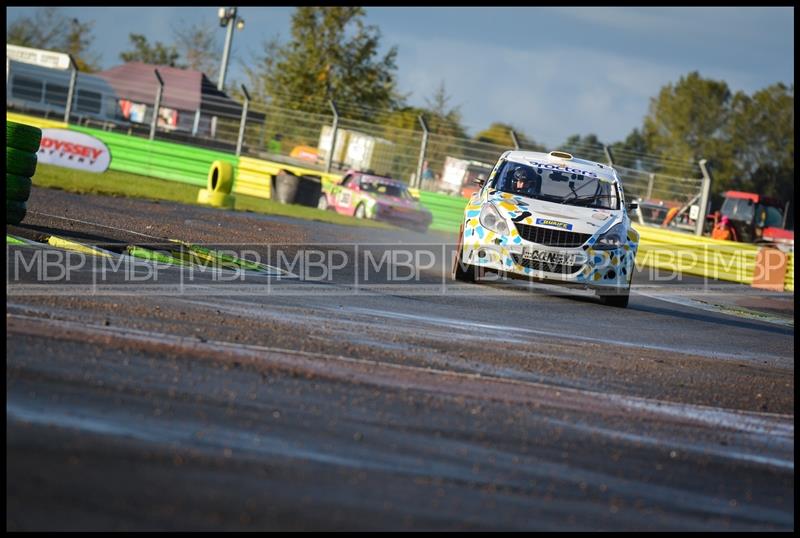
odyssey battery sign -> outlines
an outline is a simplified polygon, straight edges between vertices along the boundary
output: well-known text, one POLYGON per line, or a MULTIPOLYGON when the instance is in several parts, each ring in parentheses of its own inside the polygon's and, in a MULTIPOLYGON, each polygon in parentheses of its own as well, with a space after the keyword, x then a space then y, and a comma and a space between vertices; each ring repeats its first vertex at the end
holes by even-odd
POLYGON ((108 148, 103 142, 96 138, 86 134, 63 129, 42 129, 42 137, 39 150, 37 154, 38 162, 53 165, 77 169, 90 172, 101 173, 107 170, 110 164, 111 156, 108 148))

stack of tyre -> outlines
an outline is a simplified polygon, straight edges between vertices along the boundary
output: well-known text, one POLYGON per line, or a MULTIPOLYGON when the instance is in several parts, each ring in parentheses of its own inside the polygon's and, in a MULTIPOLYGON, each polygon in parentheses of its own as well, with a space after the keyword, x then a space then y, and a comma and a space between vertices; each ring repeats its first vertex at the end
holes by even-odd
POLYGON ((35 173, 37 162, 37 153, 39 149, 42 134, 41 129, 28 125, 7 121, 7 159, 6 163, 7 173, 6 192, 7 224, 18 224, 24 219, 31 190, 31 178, 35 173))

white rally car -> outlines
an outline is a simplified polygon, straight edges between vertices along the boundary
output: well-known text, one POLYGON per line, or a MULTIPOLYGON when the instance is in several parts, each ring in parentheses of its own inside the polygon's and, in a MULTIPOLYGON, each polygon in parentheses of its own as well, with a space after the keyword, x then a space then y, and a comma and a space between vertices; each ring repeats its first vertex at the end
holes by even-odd
POLYGON ((611 166, 576 158, 565 152, 506 151, 499 159, 485 184, 469 200, 459 234, 453 279, 473 282, 488 271, 500 273, 512 277, 575 285, 595 290, 603 304, 627 307, 639 235, 631 226, 628 210, 636 209, 634 202, 626 206, 622 187, 615 170, 611 166))

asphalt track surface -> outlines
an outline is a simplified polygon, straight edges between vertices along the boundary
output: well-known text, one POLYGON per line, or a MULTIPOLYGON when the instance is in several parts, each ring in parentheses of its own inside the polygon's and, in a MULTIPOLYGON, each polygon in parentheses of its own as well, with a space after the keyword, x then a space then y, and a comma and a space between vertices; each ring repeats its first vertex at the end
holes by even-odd
POLYGON ((25 223, 8 231, 31 239, 51 233, 113 248, 129 243, 154 244, 164 237, 250 250, 275 263, 296 258, 292 277, 233 272, 195 273, 186 268, 163 267, 156 281, 132 281, 122 268, 107 270, 92 257, 70 269, 70 281, 59 280, 57 263, 37 273, 31 260, 57 248, 7 247, 7 530, 790 530, 794 528, 794 316, 792 295, 757 292, 743 286, 685 278, 678 280, 644 270, 636 274, 629 309, 600 306, 591 294, 516 281, 458 285, 446 278, 454 235, 350 227, 174 204, 75 194, 34 188, 25 223), (328 275, 302 257, 308 250, 341 251, 328 275), (410 278, 403 253, 408 251, 421 271, 410 278), (389 251, 388 262, 374 271, 374 261, 389 251))

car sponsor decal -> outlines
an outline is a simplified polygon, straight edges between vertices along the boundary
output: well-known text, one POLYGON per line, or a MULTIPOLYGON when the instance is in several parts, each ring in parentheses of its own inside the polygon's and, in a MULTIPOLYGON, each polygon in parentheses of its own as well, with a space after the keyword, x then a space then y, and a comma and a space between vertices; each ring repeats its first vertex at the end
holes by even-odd
POLYGON ((525 211, 518 215, 518 216, 511 219, 514 223, 519 222, 533 215, 529 211, 525 211))
POLYGON ((537 218, 535 222, 542 225, 555 227, 567 230, 572 230, 572 224, 558 221, 550 219, 541 218, 537 218))
POLYGON ((527 161, 534 167, 560 171, 562 170, 564 171, 594 178, 599 176, 595 173, 590 171, 584 170, 577 168, 572 168, 568 166, 564 165, 564 166, 556 164, 550 163, 543 163, 530 159, 527 161))

